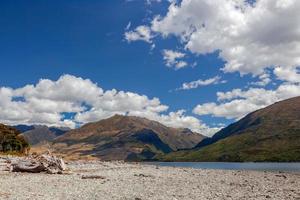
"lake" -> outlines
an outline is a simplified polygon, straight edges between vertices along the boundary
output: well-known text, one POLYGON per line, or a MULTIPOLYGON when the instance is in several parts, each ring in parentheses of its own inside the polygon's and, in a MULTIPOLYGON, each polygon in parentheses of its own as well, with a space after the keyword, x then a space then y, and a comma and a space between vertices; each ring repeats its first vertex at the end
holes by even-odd
POLYGON ((156 165, 158 166, 179 167, 193 168, 200 169, 213 169, 232 170, 248 170, 269 171, 295 171, 300 172, 300 163, 249 163, 251 162, 247 163, 215 162, 147 162, 146 164, 156 165))

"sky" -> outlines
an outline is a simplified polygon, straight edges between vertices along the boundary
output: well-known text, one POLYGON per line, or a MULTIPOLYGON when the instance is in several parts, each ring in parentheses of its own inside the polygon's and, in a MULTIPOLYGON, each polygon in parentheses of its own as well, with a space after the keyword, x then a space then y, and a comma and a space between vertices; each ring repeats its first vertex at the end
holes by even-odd
POLYGON ((92 0, 85 1, 77 0, 60 1, 56 0, 33 1, 12 0, 0 2, 0 122, 11 125, 22 124, 42 124, 50 126, 68 126, 74 128, 89 122, 101 120, 116 114, 133 115, 155 120, 172 127, 185 127, 211 137, 217 131, 251 112, 282 100, 300 95, 300 0, 259 0, 255 1, 233 0, 92 0))

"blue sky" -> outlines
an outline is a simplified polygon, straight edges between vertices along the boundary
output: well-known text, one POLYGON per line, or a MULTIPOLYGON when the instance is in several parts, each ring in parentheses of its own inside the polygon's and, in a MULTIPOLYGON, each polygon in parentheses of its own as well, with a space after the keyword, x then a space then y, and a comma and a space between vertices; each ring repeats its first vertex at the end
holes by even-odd
MULTIPOLYGON (((283 54, 289 61, 273 58, 279 52, 265 51, 266 48, 281 46, 298 50, 292 43, 299 43, 299 38, 284 30, 279 29, 291 18, 286 17, 286 21, 278 22, 279 30, 284 33, 274 36, 274 40, 264 36, 274 29, 274 22, 256 34, 252 30, 252 21, 256 23, 255 19, 246 23, 250 31, 246 33, 240 33, 240 24, 255 12, 262 7, 272 12, 272 4, 276 1, 263 0, 256 5, 239 2, 240 10, 236 11, 225 0, 218 0, 219 5, 224 3, 225 13, 240 16, 241 21, 225 18, 220 14, 217 5, 211 4, 206 0, 194 1, 194 5, 187 5, 186 1, 174 3, 169 1, 117 0, 100 0, 81 1, 77 0, 59 1, 50 0, 38 1, 0 1, 0 64, 1 68, 0 87, 11 89, 14 97, 21 96, 28 105, 32 105, 35 98, 55 100, 51 97, 39 95, 29 96, 34 92, 21 92, 15 91, 31 83, 37 88, 40 79, 49 79, 54 83, 65 75, 84 80, 89 79, 105 92, 114 89, 146 96, 149 100, 157 97, 162 105, 166 105, 170 108, 156 113, 164 115, 184 109, 184 116, 178 120, 188 121, 188 116, 198 119, 200 124, 204 124, 207 129, 223 126, 232 122, 249 112, 286 98, 299 95, 299 56, 288 52, 283 54), (231 36, 218 27, 229 27, 229 25, 236 26, 237 38, 243 48, 249 49, 235 55, 226 49, 238 49, 231 36), (164 59, 164 50, 181 53, 183 57, 173 60, 164 59), (199 85, 192 89, 178 90, 182 84, 200 80, 199 85), (145 36, 135 28, 141 26, 148 27, 150 34, 147 42, 145 36), (208 37, 201 32, 198 21, 202 18, 208 37), (232 92, 226 96, 218 100, 217 92, 232 92), (176 69, 175 64, 180 61, 185 62, 184 67, 176 69), (211 19, 223 19, 216 21, 224 24, 213 26, 209 23, 216 23, 211 19), (138 34, 138 38, 126 38, 126 34, 138 34), (172 12, 171 8, 177 9, 178 13, 166 18, 172 12), (206 6, 213 11, 212 13, 201 11, 206 6), (217 77, 218 81, 208 83, 204 81, 217 77), (239 101, 240 108, 236 111, 231 111, 239 101), (263 84, 257 84, 260 79, 267 82, 263 84), (224 70, 226 63, 232 64, 224 70), (197 12, 189 9, 198 7, 197 12), (234 66, 235 61, 242 65, 234 66), (252 50, 252 44, 258 45, 252 50), (238 89, 234 96, 233 89, 238 89), (198 12, 204 14, 197 17, 198 12), (155 25, 154 21, 160 15, 155 25), (195 27, 192 32, 189 27, 195 27), (190 26, 183 26, 186 22, 190 26), (285 89, 279 91, 280 86, 285 89), (211 38, 212 43, 207 42, 211 38), (260 96, 267 94, 265 98, 260 96), (291 81, 289 77, 294 77, 291 81)), ((6 113, 0 111, 0 119, 7 123, 42 123, 55 125, 55 121, 35 121, 31 114, 27 117, 17 117, 7 120, 6 113)), ((94 102, 82 110, 75 109, 68 112, 62 109, 55 111, 61 118, 57 121, 64 120, 82 112, 98 108, 94 102)), ((283 18, 285 12, 293 13, 293 8, 280 4, 278 9, 283 9, 282 14, 272 16, 266 19, 276 21, 277 17, 283 18)), ((179 122, 168 118, 167 122, 153 114, 145 115, 171 126, 179 122)), ((104 118, 112 114, 131 110, 123 107, 119 110, 115 110, 98 118, 104 118)), ((87 101, 75 99, 71 103, 78 103, 88 105, 87 101)), ((296 29, 299 23, 295 22, 292 26, 296 29)), ((258 28, 265 27, 263 21, 261 26, 256 24, 258 28)), ((61 103, 61 99, 56 100, 54 104, 61 103)), ((194 125, 188 127, 197 130, 194 125)), ((84 120, 79 123, 87 122, 91 120, 84 120)), ((295 1, 290 1, 295 4, 300 4, 295 1)), ((17 105, 11 105, 18 110, 17 105)), ((16 111, 17 116, 22 115, 16 111)), ((186 122, 181 126, 190 124, 186 122)))

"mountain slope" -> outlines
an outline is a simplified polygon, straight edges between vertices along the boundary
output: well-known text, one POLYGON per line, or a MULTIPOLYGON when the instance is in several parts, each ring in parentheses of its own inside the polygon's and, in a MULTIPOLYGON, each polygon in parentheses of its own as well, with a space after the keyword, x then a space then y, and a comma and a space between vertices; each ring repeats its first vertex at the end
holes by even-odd
POLYGON ((300 161, 300 97, 294 98, 279 102, 260 110, 251 113, 237 122, 232 124, 218 132, 211 138, 207 138, 200 142, 194 150, 190 151, 183 151, 169 154, 163 159, 168 160, 203 161, 300 161))
POLYGON ((12 127, 7 126, 2 124, 0 124, 0 152, 18 152, 22 153, 23 152, 30 147, 29 146, 29 145, 24 139, 21 135, 19 131, 12 127))
POLYGON ((35 128, 34 127, 33 125, 26 125, 20 124, 22 125, 17 125, 13 126, 13 127, 22 133, 28 131, 29 131, 35 128))
POLYGON ((40 143, 46 142, 50 142, 54 141, 55 138, 62 135, 71 129, 67 128, 63 128, 49 127, 41 125, 29 125, 31 126, 23 125, 16 125, 18 126, 13 126, 21 132, 24 137, 30 144, 31 145, 36 145, 40 143))
POLYGON ((204 137, 198 133, 194 133, 187 129, 177 129, 167 127, 157 122, 138 117, 115 115, 113 117, 93 123, 87 124, 78 129, 69 132, 54 140, 54 147, 58 153, 66 154, 70 157, 96 157, 105 160, 148 160, 153 158, 157 155, 167 153, 181 149, 192 148, 201 141, 204 137))

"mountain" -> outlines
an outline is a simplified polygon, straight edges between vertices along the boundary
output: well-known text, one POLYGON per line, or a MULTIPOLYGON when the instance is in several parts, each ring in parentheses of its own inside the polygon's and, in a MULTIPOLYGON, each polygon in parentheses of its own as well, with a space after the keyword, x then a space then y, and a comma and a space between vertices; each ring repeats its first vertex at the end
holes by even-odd
POLYGON ((96 122, 87 124, 78 129, 73 130, 61 136, 54 140, 54 148, 57 152, 65 155, 70 158, 79 158, 86 157, 99 158, 103 160, 149 160, 155 158, 156 155, 164 154, 181 149, 193 148, 197 144, 205 137, 188 129, 179 129, 167 127, 155 121, 152 121, 144 118, 129 116, 115 115, 113 117, 96 122))
POLYGON ((18 126, 13 126, 18 130, 19 130, 27 141, 32 145, 36 145, 40 143, 47 142, 51 142, 56 138, 62 135, 71 129, 67 128, 48 127, 43 125, 29 125, 31 126, 23 125, 16 125, 18 126))
POLYGON ((21 133, 16 129, 12 127, 4 125, 5 124, 0 124, 0 152, 5 152, 3 153, 12 152, 18 152, 22 153, 23 152, 30 147, 29 146, 29 145, 21 135, 21 133))
POLYGON ((211 138, 207 138, 201 141, 193 150, 187 151, 181 151, 167 155, 163 159, 167 161, 281 161, 285 162, 300 161, 300 97, 297 97, 279 102, 272 105, 249 114, 247 116, 223 129, 217 133, 211 138))
POLYGON ((13 126, 13 127, 22 133, 28 131, 32 130, 33 128, 34 130, 34 126, 32 125, 17 125, 13 126))

